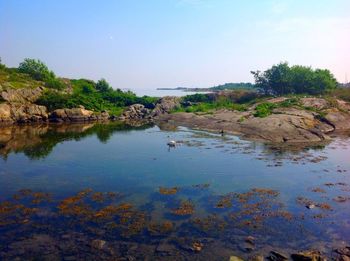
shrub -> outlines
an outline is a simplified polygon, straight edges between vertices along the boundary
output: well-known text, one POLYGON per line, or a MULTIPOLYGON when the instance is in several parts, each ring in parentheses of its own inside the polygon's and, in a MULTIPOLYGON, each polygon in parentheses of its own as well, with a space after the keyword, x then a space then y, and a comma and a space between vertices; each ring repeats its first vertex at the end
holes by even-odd
POLYGON ((64 94, 62 94, 56 91, 54 91, 48 90, 50 91, 46 91, 37 101, 37 104, 46 106, 50 112, 51 111, 52 111, 59 108, 66 108, 68 103, 69 96, 64 94))
POLYGON ((55 89, 60 90, 64 89, 65 87, 64 83, 56 77, 54 73, 48 69, 48 68, 44 63, 39 60, 31 59, 27 58, 19 65, 18 70, 19 72, 28 74, 29 75, 34 79, 36 80, 45 82, 46 87, 55 89))
POLYGON ((102 79, 99 80, 96 84, 96 90, 101 91, 99 92, 104 92, 111 91, 112 89, 112 88, 106 80, 102 78, 102 79))
POLYGON ((272 112, 273 109, 276 108, 276 104, 271 103, 267 102, 259 104, 258 104, 255 109, 256 111, 254 115, 255 117, 259 117, 261 118, 269 116, 272 112))
POLYGON ((338 88, 334 90, 329 94, 332 96, 346 101, 350 102, 350 88, 338 88))
POLYGON ((55 78, 55 77, 54 73, 49 71, 48 67, 42 62, 39 60, 31 59, 27 58, 19 65, 18 70, 19 72, 26 73, 36 80, 44 81, 45 79, 50 78, 55 78))

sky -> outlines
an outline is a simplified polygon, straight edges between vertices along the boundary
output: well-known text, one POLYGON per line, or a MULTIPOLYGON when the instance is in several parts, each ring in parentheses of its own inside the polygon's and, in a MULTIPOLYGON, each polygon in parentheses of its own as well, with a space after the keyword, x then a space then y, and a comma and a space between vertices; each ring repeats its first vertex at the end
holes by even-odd
POLYGON ((329 69, 340 82, 344 82, 346 75, 350 81, 350 0, 344 0, 146 0, 6 0, 0 0, 0 56, 6 65, 16 67, 25 58, 33 58, 42 60, 59 76, 73 78, 86 78, 96 80, 104 77, 114 88, 131 89, 152 89, 162 87, 208 87, 229 82, 253 82, 251 70, 265 70, 274 64, 285 61, 292 65, 296 64, 329 69))

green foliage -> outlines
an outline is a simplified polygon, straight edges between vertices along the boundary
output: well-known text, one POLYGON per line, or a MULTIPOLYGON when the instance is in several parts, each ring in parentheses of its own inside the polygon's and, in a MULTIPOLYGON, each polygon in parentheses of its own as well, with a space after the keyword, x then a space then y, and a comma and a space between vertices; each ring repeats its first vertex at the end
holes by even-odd
POLYGON ((330 93, 331 96, 341 99, 345 101, 350 102, 350 88, 338 88, 334 90, 330 93))
POLYGON ((273 109, 276 108, 276 104, 267 102, 259 104, 258 104, 255 109, 256 111, 254 115, 255 117, 259 117, 261 118, 269 116, 272 112, 273 109))
POLYGON ((38 98, 37 104, 46 106, 50 112, 56 109, 63 108, 67 108, 68 106, 69 95, 60 93, 56 91, 49 90, 45 92, 44 93, 39 99, 38 98))
POLYGON ((220 97, 220 98, 214 101, 206 102, 201 102, 188 106, 182 106, 174 110, 173 112, 194 112, 194 113, 198 112, 202 112, 209 113, 214 110, 223 109, 233 110, 244 111, 247 109, 247 106, 243 104, 237 104, 232 102, 225 97, 220 97))
POLYGON ((26 58, 24 61, 19 64, 18 71, 20 72, 29 74, 30 76, 36 80, 43 81, 47 78, 55 78, 55 76, 53 72, 49 70, 47 66, 42 62, 39 60, 32 59, 26 58))
POLYGON ((112 90, 112 88, 106 80, 102 78, 102 79, 99 80, 96 84, 96 90, 100 91, 101 92, 107 92, 112 90))
POLYGON ((215 86, 210 88, 211 89, 215 91, 226 90, 247 90, 254 89, 255 87, 255 85, 251 83, 246 83, 243 82, 239 83, 226 83, 222 85, 215 86))
POLYGON ((214 97, 212 95, 197 93, 196 94, 188 95, 185 96, 181 99, 186 102, 212 102, 214 101, 214 97))
POLYGON ((21 88, 33 88, 44 85, 42 83, 42 82, 37 81, 30 77, 28 74, 21 73, 20 74, 16 68, 8 68, 5 66, 2 68, 0 68, 0 83, 4 89, 9 89, 13 88, 14 89, 21 88))
POLYGON ((64 89, 65 85, 57 78, 56 77, 54 73, 48 69, 48 68, 42 61, 33 59, 26 58, 19 66, 18 68, 18 72, 25 73, 31 76, 34 80, 41 81, 45 82, 45 85, 49 88, 60 90, 64 89))
POLYGON ((313 68, 298 65, 290 67, 287 62, 274 65, 269 69, 263 72, 257 71, 250 72, 254 75, 255 80, 255 84, 258 89, 265 94, 269 95, 304 94, 316 95, 325 93, 336 88, 337 86, 337 82, 333 75, 329 70, 317 69, 311 69, 313 68))
POLYGON ((3 64, 2 63, 1 56, 0 58, 0 70, 2 70, 6 68, 7 67, 3 64))
POLYGON ((71 84, 73 88, 73 94, 67 94, 53 90, 49 90, 44 93, 37 102, 38 104, 46 106, 51 111, 60 108, 73 108, 81 105, 90 110, 99 111, 107 111, 112 115, 119 115, 125 107, 139 102, 149 108, 153 106, 153 107, 158 98, 148 97, 149 96, 137 97, 133 92, 123 92, 120 90, 114 90, 111 88, 103 92, 97 90, 96 85, 92 80, 80 79, 78 80, 71 80, 71 84))

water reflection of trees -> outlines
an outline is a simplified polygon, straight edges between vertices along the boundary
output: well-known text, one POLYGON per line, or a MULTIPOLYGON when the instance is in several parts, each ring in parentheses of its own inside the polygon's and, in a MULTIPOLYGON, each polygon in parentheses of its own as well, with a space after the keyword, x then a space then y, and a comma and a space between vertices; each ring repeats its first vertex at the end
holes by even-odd
POLYGON ((100 142, 105 143, 110 139, 115 132, 124 132, 137 129, 145 129, 150 127, 150 125, 145 125, 136 127, 120 122, 113 122, 109 123, 96 123, 74 124, 55 124, 33 125, 12 126, 0 127, 0 157, 6 160, 11 153, 24 153, 29 159, 39 159, 47 157, 52 151, 55 146, 59 143, 72 140, 77 141, 81 140, 87 137, 96 135, 100 142))

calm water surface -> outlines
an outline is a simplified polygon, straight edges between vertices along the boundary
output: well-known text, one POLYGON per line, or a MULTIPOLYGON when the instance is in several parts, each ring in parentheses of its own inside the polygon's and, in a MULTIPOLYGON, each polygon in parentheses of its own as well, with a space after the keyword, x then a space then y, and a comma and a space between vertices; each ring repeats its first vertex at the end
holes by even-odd
POLYGON ((332 256, 332 250, 350 244, 350 177, 350 143, 348 138, 337 138, 331 143, 320 146, 303 148, 270 146, 259 143, 241 140, 237 137, 220 135, 187 129, 152 126, 132 127, 115 122, 110 124, 65 125, 4 127, 0 130, 0 259, 9 260, 16 258, 26 260, 35 257, 46 260, 92 260, 119 257, 130 258, 124 260, 189 260, 227 260, 233 255, 248 258, 257 254, 267 256, 272 249, 288 255, 301 250, 316 249, 328 256, 332 256), (168 140, 177 140, 177 148, 167 148, 168 140))

